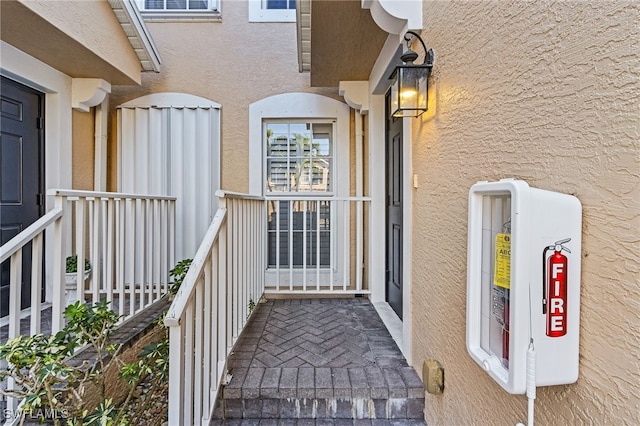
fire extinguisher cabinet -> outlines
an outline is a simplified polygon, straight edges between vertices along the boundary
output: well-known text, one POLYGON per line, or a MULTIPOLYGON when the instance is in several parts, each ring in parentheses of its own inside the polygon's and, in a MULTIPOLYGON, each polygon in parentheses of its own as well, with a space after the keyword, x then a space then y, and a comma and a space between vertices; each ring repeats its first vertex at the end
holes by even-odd
POLYGON ((573 196, 529 187, 523 180, 504 179, 497 182, 479 182, 472 186, 469 192, 466 342, 469 354, 487 373, 509 393, 522 395, 526 389, 526 353, 532 338, 537 357, 535 380, 536 386, 544 386, 574 383, 578 378, 580 281, 582 208, 579 200, 573 196))

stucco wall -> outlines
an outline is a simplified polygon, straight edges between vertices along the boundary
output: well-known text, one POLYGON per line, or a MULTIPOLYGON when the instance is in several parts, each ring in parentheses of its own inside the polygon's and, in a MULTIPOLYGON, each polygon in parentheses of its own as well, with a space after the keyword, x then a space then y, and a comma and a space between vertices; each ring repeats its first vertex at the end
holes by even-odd
MULTIPOLYGON (((143 74, 141 87, 113 87, 110 104, 114 107, 127 101, 149 93, 172 91, 188 93, 210 99, 222 105, 222 189, 243 192, 248 192, 248 148, 249 104, 266 97, 280 93, 301 91, 319 93, 342 100, 337 95, 337 90, 309 89, 309 75, 298 73, 295 23, 248 23, 248 1, 224 1, 221 23, 207 22, 164 22, 147 24, 162 58, 161 72, 157 74, 143 74)), ((115 191, 116 173, 116 164, 109 162, 109 188, 115 191)), ((115 137, 113 131, 110 140, 110 158, 115 158, 115 137)), ((109 118, 115 121, 115 112, 109 118)))
POLYGON ((424 41, 436 51, 436 63, 431 81, 435 87, 430 112, 412 122, 413 169, 422 185, 414 192, 413 287, 413 362, 419 371, 425 357, 436 357, 446 368, 446 389, 442 396, 427 395, 425 416, 429 425, 510 425, 526 420, 526 397, 508 395, 471 360, 465 348, 467 190, 475 181, 515 177, 526 180, 531 186, 576 195, 583 205, 580 377, 577 384, 537 389, 536 425, 611 424, 638 424, 640 420, 640 106, 640 3, 602 0, 594 2, 454 1, 424 2, 424 41))
POLYGON ((124 84, 140 83, 140 62, 110 5, 107 0, 75 1, 25 0, 17 2, 2 1, 2 39, 60 71, 72 77, 100 77, 113 83, 124 84))
POLYGON ((72 188, 80 190, 93 190, 94 186, 94 154, 95 150, 94 133, 95 135, 94 114, 95 108, 91 108, 90 112, 73 111, 72 115, 73 125, 73 141, 72 154, 73 158, 72 177, 72 188))

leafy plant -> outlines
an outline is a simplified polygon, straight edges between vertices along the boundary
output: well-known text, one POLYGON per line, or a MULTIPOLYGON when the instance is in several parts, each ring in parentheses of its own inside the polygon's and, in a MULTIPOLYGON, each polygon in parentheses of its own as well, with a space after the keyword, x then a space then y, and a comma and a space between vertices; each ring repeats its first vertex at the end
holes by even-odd
MULTIPOLYGON (((71 255, 73 256, 68 256, 66 259, 66 273, 73 273, 77 272, 77 267, 78 262, 77 255, 71 255)), ((89 260, 85 258, 84 265, 84 271, 90 270, 91 269, 91 265, 89 260)))
POLYGON ((248 316, 252 315, 251 314, 255 309, 256 305, 253 299, 254 298, 250 298, 248 305, 248 316))
POLYGON ((137 405, 135 411, 130 414, 132 419, 138 418, 150 409, 156 398, 156 394, 160 392, 161 386, 167 382, 169 370, 169 344, 168 331, 164 325, 164 315, 156 321, 156 327, 160 327, 164 332, 163 338, 157 342, 145 346, 138 356, 138 361, 130 364, 124 365, 121 370, 120 377, 124 379, 130 387, 130 391, 123 406, 127 404, 131 398, 135 396, 143 400, 137 405), (134 392, 140 382, 145 379, 150 383, 150 388, 146 393, 144 398, 140 398, 140 395, 134 395, 134 392))
POLYGON ((95 351, 97 358, 89 376, 104 397, 105 391, 104 374, 106 357, 110 357, 114 355, 119 348, 115 345, 110 344, 110 336, 114 329, 116 324, 120 317, 108 307, 109 302, 103 300, 90 307, 77 301, 73 304, 68 306, 65 311, 65 317, 68 321, 65 327, 66 331, 76 337, 78 345, 89 344, 95 351))
POLYGON ((85 426, 124 426, 129 424, 127 419, 118 416, 119 413, 117 407, 113 403, 113 399, 105 399, 96 408, 95 412, 89 415, 85 414, 85 418, 82 424, 85 426))
MULTIPOLYGON (((8 368, 0 370, 0 379, 13 378, 15 385, 9 389, 0 389, 0 393, 23 400, 20 409, 23 425, 26 414, 40 413, 41 421, 46 413, 62 413, 68 426, 122 426, 129 425, 129 419, 136 419, 149 409, 162 385, 168 380, 169 364, 169 348, 168 331, 164 325, 164 316, 156 320, 156 326, 164 329, 164 337, 159 341, 145 346, 138 356, 138 362, 125 365, 118 356, 122 347, 111 343, 110 338, 120 317, 109 308, 109 301, 100 301, 91 307, 78 301, 65 309, 66 326, 52 337, 41 334, 33 336, 20 336, 0 345, 0 360, 7 360, 8 368), (120 366, 120 377, 124 379, 129 388, 123 404, 115 406, 112 399, 106 398, 105 374, 112 362, 120 366), (94 349, 96 358, 93 364, 85 361, 79 366, 69 361, 76 349, 86 343, 94 349), (93 384, 99 393, 100 401, 91 413, 83 400, 87 384, 93 384), (142 396, 135 392, 142 380, 149 380, 152 388, 142 396), (127 412, 127 404, 134 396, 143 402, 138 404, 134 413, 127 412)), ((191 259, 185 259, 169 272, 174 279, 169 290, 175 294, 182 283, 191 264, 191 259)), ((67 272, 77 271, 77 256, 68 256, 67 261, 67 272)), ((62 419, 56 415, 52 420, 55 426, 62 426, 62 419)), ((91 267, 85 259, 85 270, 91 267)))
POLYGON ((4 394, 24 399, 21 409, 22 412, 33 412, 42 407, 50 407, 52 411, 67 409, 70 404, 66 395, 70 389, 70 384, 75 383, 82 374, 80 370, 65 364, 61 361, 72 354, 77 345, 64 331, 60 331, 56 335, 48 337, 40 334, 29 337, 25 336, 19 336, 0 346, 0 359, 6 360, 9 364, 6 370, 0 370, 0 377, 4 380, 11 376, 14 380, 16 387, 5 391, 0 390, 4 394))
POLYGON ((169 289, 169 294, 176 295, 192 263, 192 259, 185 259, 178 262, 174 268, 169 271, 169 275, 174 279, 170 284, 169 289))
MULTIPOLYGON (((32 336, 19 336, 0 345, 0 358, 8 362, 7 370, 0 370, 0 378, 5 379, 12 376, 16 385, 13 389, 0 390, 0 393, 25 400, 20 407, 21 413, 42 412, 41 408, 48 408, 51 413, 60 412, 68 416, 68 423, 74 425, 83 425, 85 420, 89 420, 99 412, 104 411, 105 395, 104 373, 106 366, 106 357, 115 356, 119 348, 109 343, 110 335, 120 317, 108 308, 109 302, 103 301, 91 307, 78 302, 67 307, 64 313, 67 323, 65 327, 53 336, 46 336, 39 334, 32 336), (86 360, 79 366, 73 365, 69 358, 78 347, 87 343, 92 346, 96 353, 97 359, 92 367, 86 360), (95 413, 90 414, 84 405, 84 395, 85 385, 92 382, 99 391, 104 403, 98 406, 95 413)), ((61 425, 61 418, 53 417, 54 426, 61 425)))

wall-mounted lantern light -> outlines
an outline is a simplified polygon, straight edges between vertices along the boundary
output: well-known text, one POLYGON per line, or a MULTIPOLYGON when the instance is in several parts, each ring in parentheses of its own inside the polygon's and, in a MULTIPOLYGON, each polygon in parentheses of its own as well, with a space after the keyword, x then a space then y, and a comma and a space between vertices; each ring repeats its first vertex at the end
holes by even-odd
POLYGON ((393 117, 417 117, 427 111, 428 99, 428 81, 433 65, 435 55, 433 49, 426 49, 425 44, 419 35, 413 31, 409 31, 405 34, 404 39, 407 43, 407 50, 402 54, 401 59, 403 63, 395 68, 390 78, 394 80, 391 89, 391 109, 393 117), (425 57, 422 64, 414 64, 414 61, 418 58, 418 54, 409 47, 414 37, 418 39, 422 45, 425 53, 425 57))

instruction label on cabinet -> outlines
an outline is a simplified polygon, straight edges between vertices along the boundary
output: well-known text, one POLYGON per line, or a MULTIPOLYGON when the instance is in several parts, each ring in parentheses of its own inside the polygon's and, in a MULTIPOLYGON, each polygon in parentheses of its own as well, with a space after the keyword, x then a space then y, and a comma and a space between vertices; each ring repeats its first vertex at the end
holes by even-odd
POLYGON ((494 285, 504 288, 510 289, 510 271, 511 249, 511 234, 500 233, 496 235, 495 242, 495 252, 494 275, 494 285))

